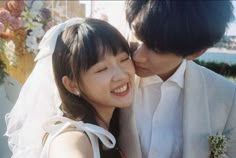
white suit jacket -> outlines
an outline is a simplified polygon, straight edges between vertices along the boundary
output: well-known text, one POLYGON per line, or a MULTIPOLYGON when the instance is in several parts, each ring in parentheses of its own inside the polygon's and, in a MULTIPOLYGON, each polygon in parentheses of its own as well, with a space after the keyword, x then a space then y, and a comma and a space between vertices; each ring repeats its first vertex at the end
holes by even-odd
MULTIPOLYGON (((209 158, 210 152, 208 141, 208 136, 218 133, 224 133, 228 137, 230 137, 226 155, 230 158, 236 158, 236 85, 228 81, 219 75, 205 68, 198 65, 191 61, 187 61, 184 85, 183 132, 183 137, 184 141, 183 148, 183 158, 209 158)), ((121 131, 119 141, 121 147, 127 158, 141 158, 141 151, 138 133, 135 122, 135 115, 133 112, 133 108, 135 105, 135 99, 133 105, 127 109, 123 109, 121 113, 121 131)), ((137 76, 135 91, 138 92, 139 83, 139 79, 137 76)))

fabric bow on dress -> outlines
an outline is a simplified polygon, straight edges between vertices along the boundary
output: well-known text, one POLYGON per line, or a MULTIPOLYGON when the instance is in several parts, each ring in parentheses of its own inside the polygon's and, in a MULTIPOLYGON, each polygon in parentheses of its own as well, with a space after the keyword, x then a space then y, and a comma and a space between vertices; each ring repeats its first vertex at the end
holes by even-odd
POLYGON ((43 128, 45 131, 49 133, 49 137, 44 146, 43 152, 42 153, 41 158, 45 158, 44 154, 48 155, 48 152, 49 146, 53 139, 61 133, 67 128, 70 127, 74 127, 76 131, 77 130, 83 132, 87 134, 92 145, 93 152, 94 158, 100 158, 100 153, 99 149, 98 138, 102 142, 104 146, 110 149, 115 147, 116 141, 113 135, 109 132, 103 128, 89 123, 85 123, 82 121, 75 121, 65 117, 59 116, 55 116, 50 118, 44 123, 43 128))

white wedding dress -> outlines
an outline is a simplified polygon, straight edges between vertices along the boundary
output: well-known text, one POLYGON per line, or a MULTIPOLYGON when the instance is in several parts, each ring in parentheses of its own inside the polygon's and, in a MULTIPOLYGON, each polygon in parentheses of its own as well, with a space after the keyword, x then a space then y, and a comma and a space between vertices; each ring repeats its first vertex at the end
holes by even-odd
POLYGON ((71 127, 76 131, 80 131, 86 133, 91 143, 93 151, 93 158, 100 158, 100 154, 99 147, 98 139, 108 148, 112 148, 114 147, 116 142, 114 137, 111 133, 104 129, 96 125, 91 124, 82 122, 83 121, 75 121, 65 117, 59 116, 55 116, 50 118, 44 123, 43 128, 49 135, 43 147, 43 149, 41 153, 40 158, 48 158, 50 144, 56 137, 62 133, 69 127, 71 132, 71 127))

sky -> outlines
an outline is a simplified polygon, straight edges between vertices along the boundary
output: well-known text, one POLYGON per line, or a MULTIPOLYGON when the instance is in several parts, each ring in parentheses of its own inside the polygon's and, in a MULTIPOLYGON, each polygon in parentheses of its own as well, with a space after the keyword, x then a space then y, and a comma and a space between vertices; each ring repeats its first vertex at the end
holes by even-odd
POLYGON ((226 33, 227 35, 231 35, 232 37, 232 35, 236 36, 236 1, 233 1, 234 7, 234 11, 235 19, 233 23, 232 22, 230 26, 229 24, 229 27, 226 33))

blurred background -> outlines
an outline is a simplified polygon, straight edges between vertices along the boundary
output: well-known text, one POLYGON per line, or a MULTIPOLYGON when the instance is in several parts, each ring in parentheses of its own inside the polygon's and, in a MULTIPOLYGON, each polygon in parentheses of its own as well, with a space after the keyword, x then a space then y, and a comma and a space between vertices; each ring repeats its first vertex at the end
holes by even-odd
MULTIPOLYGON (((114 26, 128 39, 130 31, 125 19, 124 6, 124 1, 81 0, 69 0, 65 1, 61 0, 40 0, 10 0, 6 1, 2 0, 0 2, 0 110, 0 158, 7 158, 11 157, 11 153, 8 147, 6 137, 3 136, 6 130, 5 121, 5 114, 9 112, 13 106, 17 98, 23 83, 24 83, 31 72, 35 64, 34 59, 38 51, 38 44, 47 30, 56 24, 73 17, 91 17, 104 20, 110 23, 114 26)), ((224 38, 206 53, 195 61, 199 64, 209 68, 225 77, 236 84, 236 21, 230 25, 224 38)), ((235 10, 235 17, 236 15, 236 1, 234 1, 235 10)))

